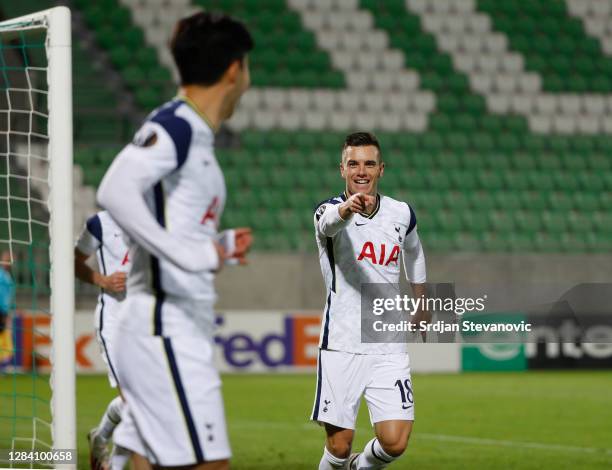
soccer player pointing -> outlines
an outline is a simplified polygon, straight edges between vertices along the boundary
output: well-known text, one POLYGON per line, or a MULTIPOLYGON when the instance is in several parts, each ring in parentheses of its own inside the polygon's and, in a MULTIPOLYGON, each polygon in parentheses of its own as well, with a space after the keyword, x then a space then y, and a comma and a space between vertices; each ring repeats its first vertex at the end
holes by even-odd
POLYGON ((375 136, 369 133, 359 132, 350 135, 345 139, 340 170, 346 183, 345 192, 322 203, 315 210, 314 222, 321 267, 327 293, 320 340, 315 401, 311 419, 324 424, 327 436, 323 455, 319 465, 320 470, 341 469, 382 469, 399 457, 406 448, 414 420, 414 403, 406 343, 361 343, 361 285, 365 283, 399 284, 400 269, 399 258, 403 258, 406 275, 411 282, 414 294, 419 297, 425 293, 426 270, 424 254, 417 234, 415 213, 409 205, 378 193, 378 181, 385 171, 379 144, 375 136), (359 405, 362 395, 366 400, 376 435, 359 454, 350 454, 359 405))

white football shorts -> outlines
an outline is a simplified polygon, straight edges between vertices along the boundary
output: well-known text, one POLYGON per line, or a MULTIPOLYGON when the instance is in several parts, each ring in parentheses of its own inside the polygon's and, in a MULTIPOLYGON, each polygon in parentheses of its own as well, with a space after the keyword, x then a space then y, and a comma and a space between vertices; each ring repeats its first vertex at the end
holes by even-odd
POLYGON ((96 338, 100 349, 100 353, 104 363, 106 365, 109 383, 112 388, 117 388, 117 380, 114 365, 111 359, 114 342, 114 334, 117 328, 118 320, 117 316, 120 309, 120 304, 112 299, 110 301, 105 298, 99 301, 96 308, 94 317, 96 338))
MULTIPOLYGON (((213 346, 210 339, 200 335, 188 336, 194 332, 186 332, 186 336, 165 337, 134 333, 120 327, 117 332, 112 358, 126 403, 122 415, 122 419, 113 437, 116 444, 145 456, 152 464, 165 467, 191 465, 211 461, 229 459, 231 454, 225 419, 220 376, 213 363, 213 346)), ((138 295, 125 300, 123 306, 127 313, 143 308, 150 312, 154 305, 154 297, 138 295)), ((163 307, 163 315, 173 315, 177 306, 165 301, 163 307)))
POLYGON ((362 395, 366 398, 371 424, 389 420, 414 420, 414 399, 411 380, 409 357, 407 353, 391 354, 358 354, 329 350, 320 350, 318 360, 316 394, 311 420, 347 429, 354 429, 362 395))

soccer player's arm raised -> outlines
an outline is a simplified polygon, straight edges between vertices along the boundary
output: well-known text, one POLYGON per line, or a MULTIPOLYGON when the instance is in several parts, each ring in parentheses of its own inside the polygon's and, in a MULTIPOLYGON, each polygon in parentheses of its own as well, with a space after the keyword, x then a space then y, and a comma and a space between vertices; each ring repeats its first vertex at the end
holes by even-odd
POLYGON ((98 201, 102 207, 106 208, 118 225, 137 243, 153 255, 167 260, 185 271, 194 272, 219 269, 222 265, 225 256, 223 248, 216 240, 196 241, 184 238, 179 239, 173 236, 161 226, 151 212, 145 200, 145 193, 166 175, 177 169, 180 164, 177 157, 174 142, 164 129, 159 124, 148 122, 139 131, 141 145, 129 144, 115 159, 104 177, 97 194, 98 201))
MULTIPOLYGON (((426 282, 426 265, 424 252, 417 231, 415 212, 410 209, 410 220, 408 229, 404 240, 403 251, 403 256, 404 268, 407 279, 411 284, 413 294, 416 299, 421 298, 425 300, 427 295, 426 282)), ((424 304, 420 303, 421 307, 415 314, 412 321, 417 325, 422 321, 431 322, 431 313, 427 311, 424 304)), ((422 333, 423 340, 425 340, 425 332, 422 333)))
POLYGON ((376 201, 375 197, 361 193, 356 193, 342 203, 333 205, 325 203, 320 206, 315 213, 315 222, 319 231, 324 235, 328 237, 332 237, 349 224, 354 213, 365 213, 367 209, 374 206, 376 201))
POLYGON ((97 214, 90 217, 87 221, 80 234, 76 244, 74 252, 75 264, 75 276, 82 281, 96 286, 110 292, 121 292, 125 291, 126 285, 126 273, 118 271, 108 275, 96 271, 87 265, 87 261, 101 246, 101 235, 100 220, 97 214))

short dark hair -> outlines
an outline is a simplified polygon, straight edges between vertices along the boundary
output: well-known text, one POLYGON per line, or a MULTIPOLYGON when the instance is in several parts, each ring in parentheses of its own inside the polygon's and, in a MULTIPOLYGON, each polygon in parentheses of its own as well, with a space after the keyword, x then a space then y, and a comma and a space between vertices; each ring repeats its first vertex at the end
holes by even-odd
POLYGON ((246 53, 254 47, 254 42, 250 33, 243 23, 225 14, 206 12, 202 11, 182 19, 177 22, 170 44, 170 48, 175 62, 179 70, 181 85, 212 85, 218 81, 233 61, 238 60, 242 61, 246 53))
POLYGON ((363 146, 374 146, 378 149, 379 162, 382 162, 382 154, 379 142, 377 138, 373 133, 367 132, 355 132, 346 136, 343 147, 343 152, 347 147, 352 146, 356 147, 363 146))

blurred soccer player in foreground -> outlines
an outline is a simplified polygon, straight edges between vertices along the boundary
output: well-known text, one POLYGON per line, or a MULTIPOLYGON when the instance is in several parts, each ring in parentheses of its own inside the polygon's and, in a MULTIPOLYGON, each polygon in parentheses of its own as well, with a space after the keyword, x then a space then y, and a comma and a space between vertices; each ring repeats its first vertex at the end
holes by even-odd
MULTIPOLYGON (((385 171, 379 143, 371 133, 359 132, 346 136, 339 170, 346 183, 344 193, 323 202, 315 210, 314 223, 322 273, 326 287, 327 296, 320 340, 315 401, 311 419, 324 424, 327 436, 323 455, 319 465, 319 470, 342 469, 382 469, 399 457, 406 448, 414 420, 414 406, 407 343, 361 343, 361 284, 366 283, 399 283, 400 270, 399 257, 403 257, 406 274, 417 297, 425 294, 426 269, 424 253, 417 233, 415 214, 409 204, 378 194, 378 181, 385 171), (362 395, 366 400, 376 437, 368 442, 361 453, 350 455, 357 414, 362 395)), ((418 312, 418 317, 425 317, 424 312, 418 312)))
POLYGON ((112 357, 126 402, 123 418, 114 435, 117 444, 145 457, 156 467, 195 467, 209 470, 228 469, 231 454, 226 427, 220 377, 213 363, 214 307, 216 296, 213 279, 228 258, 243 263, 252 240, 249 229, 230 230, 220 234, 217 229, 226 199, 225 181, 213 151, 214 134, 231 115, 250 83, 247 53, 254 47, 251 35, 243 24, 227 16, 199 12, 178 22, 170 46, 182 81, 178 97, 155 110, 137 133, 133 141, 118 155, 105 176, 98 191, 98 199, 133 242, 133 266, 128 279, 128 295, 122 307, 116 348, 112 357))
MULTIPOLYGON (((75 247, 75 273, 78 279, 101 288, 95 312, 95 331, 103 360, 107 367, 109 383, 112 388, 118 388, 118 385, 110 352, 115 345, 115 333, 119 319, 118 313, 121 302, 125 299, 126 279, 130 266, 129 253, 121 230, 105 210, 90 216, 81 232, 75 247), (94 270, 85 263, 95 252, 99 271, 94 270)), ((116 427, 121 420, 121 412, 124 404, 121 396, 117 396, 109 404, 99 424, 89 432, 88 439, 90 450, 90 466, 92 470, 104 470, 111 466, 107 447, 116 427)), ((131 454, 115 448, 112 455, 116 466, 122 467, 131 454)))

